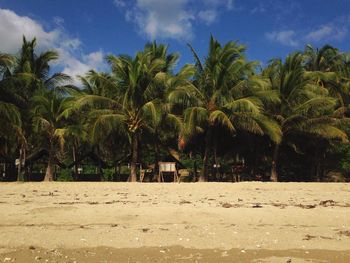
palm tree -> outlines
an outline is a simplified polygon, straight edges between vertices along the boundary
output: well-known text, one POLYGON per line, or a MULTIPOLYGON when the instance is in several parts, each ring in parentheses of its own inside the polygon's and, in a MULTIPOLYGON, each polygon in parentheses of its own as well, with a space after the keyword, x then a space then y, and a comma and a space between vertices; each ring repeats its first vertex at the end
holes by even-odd
MULTIPOLYGON (((338 119, 333 115, 336 104, 336 100, 328 96, 328 90, 320 85, 311 73, 306 71, 304 67, 304 58, 302 53, 294 53, 289 55, 284 63, 279 59, 272 60, 267 68, 263 70, 262 75, 268 79, 273 90, 278 91, 282 102, 270 109, 270 114, 274 115, 279 122, 281 127, 283 136, 281 142, 286 144, 293 135, 309 135, 314 138, 318 138, 347 140, 347 136, 342 130, 337 127, 338 123, 338 119)), ((271 175, 271 181, 278 181, 278 174, 277 172, 280 144, 277 143, 274 148, 271 175)))
POLYGON ((64 97, 53 89, 52 91, 48 91, 41 95, 34 96, 32 101, 33 105, 32 113, 33 117, 33 124, 35 132, 37 132, 36 137, 43 137, 42 144, 47 151, 48 155, 48 162, 46 171, 44 181, 54 181, 53 166, 55 161, 58 157, 59 149, 63 150, 66 135, 68 131, 64 122, 66 104, 69 99, 64 97))
MULTIPOLYGON (((184 129, 181 140, 190 140, 193 135, 200 133, 205 134, 205 145, 203 157, 203 169, 198 181, 208 181, 208 169, 209 155, 212 148, 216 152, 214 131, 217 129, 226 129, 233 134, 239 130, 244 130, 261 135, 268 134, 273 141, 279 142, 280 136, 280 130, 277 124, 264 114, 264 105, 265 101, 269 96, 264 91, 266 84, 253 74, 256 64, 247 62, 244 57, 244 53, 245 47, 234 42, 229 42, 223 46, 211 36, 209 46, 209 51, 207 56, 202 64, 195 50, 190 46, 196 62, 196 71, 194 77, 193 84, 194 88, 189 87, 187 90, 175 90, 176 94, 172 96, 174 100, 186 101, 189 105, 184 111, 184 129)), ((271 95, 269 99, 274 99, 271 95)))
MULTIPOLYGON (((0 128, 0 132, 1 136, 6 136, 8 129, 12 129, 15 127, 21 127, 21 119, 19 111, 17 107, 13 104, 6 101, 4 96, 0 96, 0 116, 3 123, 0 128)), ((5 88, 6 90, 5 81, 7 72, 9 72, 14 62, 14 57, 9 55, 0 53, 0 94, 3 95, 5 88)))
MULTIPOLYGON (((14 149, 19 145, 21 149, 26 144, 26 140, 23 133, 22 126, 22 120, 20 110, 14 103, 10 98, 14 98, 15 95, 10 88, 9 83, 9 76, 11 76, 15 61, 15 57, 7 54, 0 54, 0 119, 2 120, 2 124, 0 128, 0 139, 1 149, 0 155, 4 156, 5 159, 9 159, 13 155, 14 149)), ((21 164, 22 158, 20 158, 20 162, 18 167, 20 175, 21 164)), ((21 151, 20 157, 23 156, 21 151)))
POLYGON ((128 136, 130 142, 131 164, 130 181, 134 183, 137 179, 137 165, 139 158, 140 139, 144 130, 155 126, 160 115, 160 100, 161 92, 159 86, 163 78, 163 74, 170 70, 176 61, 178 56, 171 54, 167 55, 167 47, 163 45, 159 45, 154 43, 146 45, 143 52, 138 52, 134 58, 127 56, 108 56, 107 60, 110 64, 112 68, 112 75, 103 74, 95 75, 99 81, 103 81, 103 86, 104 94, 96 95, 81 95, 76 101, 75 107, 80 108, 87 106, 93 106, 90 112, 90 117, 92 125, 92 137, 97 137, 103 133, 104 135, 114 133, 119 136, 128 136))
POLYGON ((329 45, 325 45, 320 49, 314 49, 311 45, 307 45, 304 52, 305 64, 306 69, 313 77, 317 82, 320 86, 327 88, 331 96, 335 97, 338 101, 337 111, 342 118, 347 110, 348 110, 345 105, 349 100, 349 89, 350 91, 349 79, 350 75, 346 73, 347 71, 347 54, 341 52, 337 49, 329 45))
POLYGON ((47 90, 48 89, 53 89, 70 79, 67 75, 60 73, 56 73, 50 76, 50 62, 58 58, 58 53, 55 51, 46 51, 38 55, 35 53, 36 43, 36 38, 28 42, 24 36, 22 46, 18 55, 12 58, 6 54, 6 56, 2 55, 0 64, 7 67, 6 69, 1 71, 2 75, 2 78, 0 86, 0 94, 4 101, 12 104, 16 106, 20 114, 21 118, 22 128, 21 132, 22 138, 17 150, 19 154, 18 178, 22 178, 21 167, 26 155, 26 150, 33 148, 34 147, 29 147, 32 140, 35 142, 32 131, 32 117, 28 113, 31 109, 31 101, 34 96, 47 90))

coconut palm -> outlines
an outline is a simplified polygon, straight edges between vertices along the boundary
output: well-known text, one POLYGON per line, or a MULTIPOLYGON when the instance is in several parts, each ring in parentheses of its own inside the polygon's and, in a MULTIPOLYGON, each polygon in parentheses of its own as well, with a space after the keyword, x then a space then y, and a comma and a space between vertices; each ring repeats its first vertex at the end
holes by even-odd
POLYGON ((313 48, 311 45, 307 45, 304 52, 305 63, 305 67, 317 82, 324 87, 328 89, 330 95, 338 99, 338 103, 337 110, 340 116, 344 116, 345 112, 348 111, 345 104, 349 102, 349 89, 350 91, 349 79, 350 75, 346 73, 348 68, 347 63, 349 57, 346 53, 342 53, 337 49, 329 45, 325 45, 320 49, 313 48))
MULTIPOLYGON (((339 139, 343 141, 347 141, 347 136, 342 130, 338 128, 339 120, 333 115, 337 100, 329 96, 328 90, 321 85, 312 73, 306 71, 304 64, 304 59, 303 54, 297 52, 289 55, 284 63, 279 59, 272 60, 269 65, 261 74, 268 79, 269 79, 272 89, 278 91, 281 99, 281 103, 271 109, 271 112, 279 122, 282 130, 282 143, 295 145, 288 140, 295 135, 300 136, 303 135, 308 135, 314 138, 339 139)), ((271 175, 271 181, 278 181, 278 176, 277 169, 280 144, 276 144, 274 148, 271 175)))
POLYGON ((189 105, 184 111, 184 129, 181 140, 190 140, 193 135, 200 133, 205 134, 205 147, 203 157, 203 169, 198 181, 208 181, 208 162, 211 149, 216 151, 214 131, 217 129, 226 129, 233 134, 240 130, 244 130, 261 135, 265 134, 269 135, 272 140, 279 142, 280 132, 278 125, 264 114, 264 103, 275 98, 272 93, 268 95, 264 91, 266 84, 253 74, 256 63, 252 62, 247 62, 244 57, 245 47, 234 42, 229 42, 223 46, 211 36, 209 46, 209 51, 207 56, 203 63, 202 63, 194 49, 190 46, 196 62, 196 71, 194 77, 193 84, 194 88, 189 87, 189 90, 176 90, 176 95, 173 95, 173 100, 186 99, 189 105))
POLYGON ((130 142, 131 164, 130 181, 135 182, 137 179, 137 165, 139 158, 140 139, 145 129, 151 129, 155 126, 159 119, 161 114, 160 108, 160 97, 162 92, 160 88, 160 84, 163 79, 163 73, 167 73, 172 67, 177 60, 177 56, 173 54, 167 55, 167 47, 163 45, 159 45, 154 43, 146 45, 143 52, 138 52, 134 58, 127 56, 108 56, 107 60, 110 64, 112 68, 112 75, 100 74, 98 77, 95 73, 96 80, 103 81, 103 86, 104 94, 96 95, 82 95, 76 101, 75 107, 82 108, 85 106, 93 106, 89 113, 89 115, 92 125, 91 133, 93 138, 98 138, 99 136, 114 133, 118 136, 128 136, 130 142))
MULTIPOLYGON (((7 132, 1 132, 1 130, 6 129, 10 128, 9 127, 13 128, 15 126, 19 127, 21 125, 21 121, 20 114, 17 107, 13 104, 6 101, 4 96, 1 96, 0 99, 0 116, 3 121, 3 125, 0 128, 0 134, 5 137, 6 133, 7 132)), ((6 54, 0 54, 0 94, 3 95, 4 92, 6 88, 5 84, 7 72, 9 72, 14 63, 14 57, 6 54)))
POLYGON ((32 100, 33 106, 32 110, 34 131, 37 133, 36 137, 42 138, 41 144, 44 149, 46 149, 48 157, 48 162, 46 171, 44 181, 53 181, 54 179, 53 169, 54 161, 58 159, 60 150, 62 151, 65 143, 65 137, 69 131, 68 130, 64 121, 65 119, 65 105, 70 98, 66 98, 56 91, 52 90, 39 95, 34 96, 32 100))
POLYGON ((38 55, 35 50, 36 48, 36 39, 29 41, 23 36, 23 43, 18 55, 12 58, 11 57, 2 55, 0 64, 7 67, 6 69, 1 71, 3 76, 0 86, 0 94, 4 101, 12 104, 16 106, 20 114, 21 118, 22 128, 21 132, 22 138, 21 142, 18 146, 19 157, 18 176, 21 177, 21 167, 26 155, 26 150, 33 147, 28 147, 32 140, 36 141, 32 132, 32 117, 28 113, 31 109, 31 99, 37 94, 44 92, 49 89, 55 89, 60 85, 70 80, 70 79, 67 75, 60 73, 56 73, 50 76, 50 63, 58 58, 58 53, 55 51, 46 51, 38 55))

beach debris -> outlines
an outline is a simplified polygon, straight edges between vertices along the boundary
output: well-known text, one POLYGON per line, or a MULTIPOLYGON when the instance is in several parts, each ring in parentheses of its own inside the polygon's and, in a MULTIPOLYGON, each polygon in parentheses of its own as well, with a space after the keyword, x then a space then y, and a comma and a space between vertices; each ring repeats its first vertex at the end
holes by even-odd
POLYGON ((306 205, 300 204, 296 206, 303 208, 304 209, 312 209, 316 207, 316 205, 306 205))
POLYGON ((342 230, 337 233, 338 235, 350 237, 350 231, 348 230, 342 230))
POLYGON ((333 200, 323 200, 325 201, 320 201, 319 205, 326 207, 330 206, 334 206, 336 202, 333 200))
POLYGON ((142 232, 146 233, 147 232, 151 229, 147 228, 142 228, 142 232))
POLYGON ((114 200, 111 201, 106 201, 105 204, 112 204, 118 202, 114 200))
POLYGON ((319 236, 319 238, 327 240, 332 240, 335 238, 324 236, 319 236))
POLYGON ((239 198, 237 200, 238 202, 242 202, 244 200, 239 198))
POLYGON ((7 262, 13 260, 11 259, 13 258, 5 257, 3 262, 7 262))
POLYGON ((30 245, 29 248, 31 250, 35 250, 36 248, 32 245, 30 245))
POLYGON ((262 208, 263 206, 259 203, 255 203, 257 204, 253 204, 252 207, 253 208, 262 208))
POLYGON ((308 234, 304 236, 306 237, 303 238, 303 240, 310 240, 318 237, 314 236, 308 234))
POLYGON ((42 259, 40 256, 36 256, 35 259, 36 260, 38 261, 42 259))
POLYGON ((286 204, 278 203, 271 203, 272 206, 278 207, 282 209, 284 209, 287 205, 286 204))
POLYGON ((245 253, 247 252, 243 249, 242 248, 241 253, 245 253))
POLYGON ((293 260, 289 259, 285 262, 287 263, 291 263, 292 261, 293 260))
POLYGON ((228 203, 223 203, 222 206, 224 208, 229 208, 233 207, 233 205, 228 203))

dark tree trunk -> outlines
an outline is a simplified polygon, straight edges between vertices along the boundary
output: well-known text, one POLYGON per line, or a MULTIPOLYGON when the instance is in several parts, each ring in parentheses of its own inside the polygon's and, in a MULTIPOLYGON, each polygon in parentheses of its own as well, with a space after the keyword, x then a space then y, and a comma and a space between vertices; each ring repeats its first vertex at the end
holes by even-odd
POLYGON ((219 171, 217 153, 217 144, 215 143, 214 155, 214 159, 215 167, 214 177, 216 181, 219 181, 219 171))
POLYGON ((46 171, 44 179, 45 182, 52 181, 53 181, 53 167, 51 158, 49 157, 48 165, 46 171))
POLYGON ((208 165, 209 161, 210 143, 210 131, 208 131, 205 138, 205 149, 203 159, 203 165, 201 173, 199 177, 199 182, 207 182, 208 180, 208 165))
POLYGON ((98 160, 98 165, 97 174, 99 175, 99 179, 100 181, 104 181, 103 172, 103 170, 101 160, 100 148, 98 146, 97 151, 97 153, 99 157, 98 160))
POLYGON ((26 154, 25 152, 25 148, 22 146, 21 145, 20 151, 19 162, 18 166, 17 181, 24 181, 24 174, 22 168, 23 161, 24 161, 26 157, 25 154, 26 154))
POLYGON ((277 169, 278 161, 279 149, 279 145, 275 145, 273 153, 273 158, 272 162, 271 173, 270 180, 273 182, 278 182, 278 174, 277 169))
POLYGON ((131 168, 129 180, 131 182, 136 182, 137 180, 137 171, 138 153, 138 141, 137 134, 133 132, 132 136, 131 149, 132 147, 131 156, 131 168))
POLYGON ((193 165, 194 173, 194 181, 196 181, 197 177, 197 161, 195 160, 193 165))
POLYGON ((318 182, 322 181, 321 164, 321 156, 322 148, 318 147, 315 148, 314 162, 315 172, 314 176, 316 177, 312 178, 318 182))
POLYGON ((159 155, 160 157, 159 150, 159 146, 157 142, 155 142, 154 149, 155 153, 154 160, 154 166, 153 177, 153 181, 156 181, 158 177, 159 171, 159 155))
POLYGON ((50 147, 48 159, 48 163, 44 179, 45 182, 52 181, 53 181, 54 177, 53 164, 53 146, 51 145, 50 147))
POLYGON ((76 162, 76 149, 75 145, 73 145, 72 150, 73 159, 74 165, 74 169, 73 167, 74 173, 74 180, 77 180, 78 176, 78 166, 76 162))

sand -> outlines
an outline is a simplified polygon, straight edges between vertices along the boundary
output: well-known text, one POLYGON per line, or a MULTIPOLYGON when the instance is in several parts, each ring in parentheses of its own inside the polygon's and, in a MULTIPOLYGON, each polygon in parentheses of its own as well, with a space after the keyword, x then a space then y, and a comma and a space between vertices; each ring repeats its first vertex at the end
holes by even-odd
POLYGON ((268 183, 254 182, 232 183, 165 183, 161 184, 133 183, 72 183, 53 182, 49 183, 0 183, 0 262, 350 262, 350 184, 340 183, 268 183))

